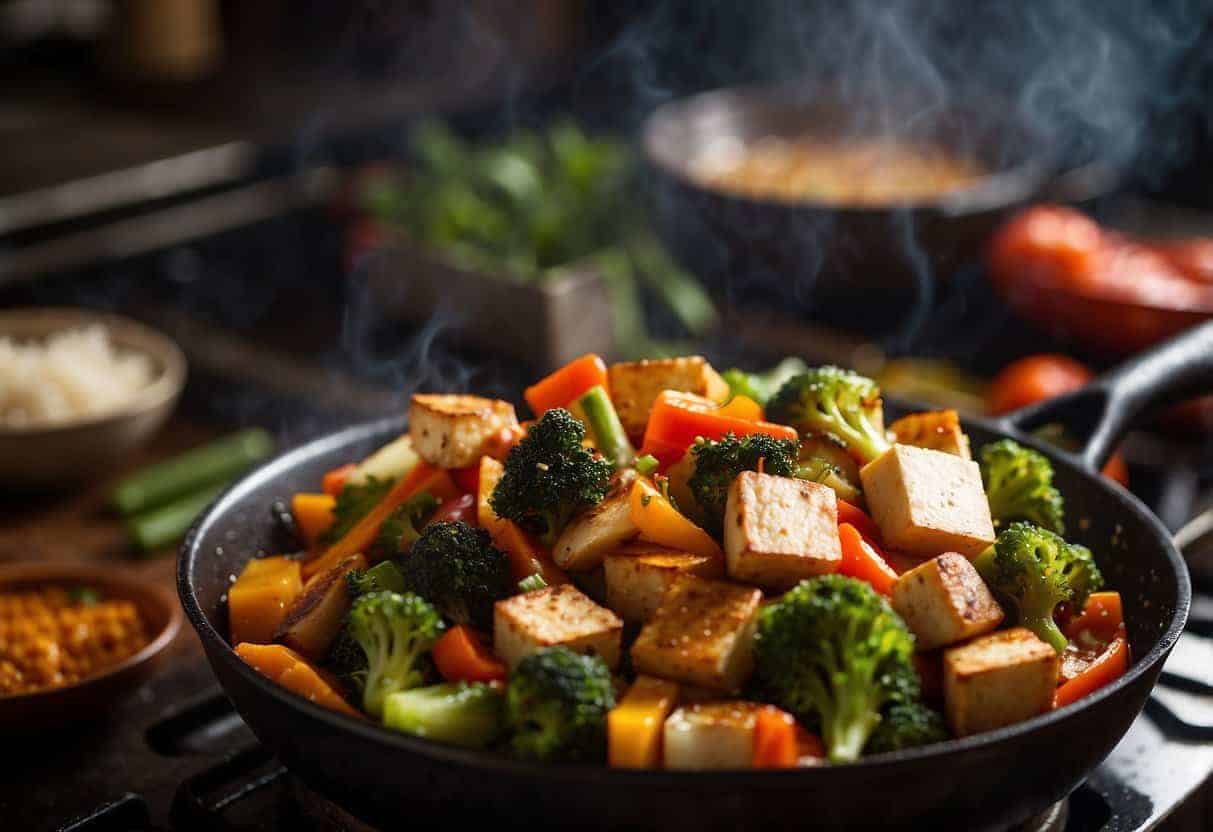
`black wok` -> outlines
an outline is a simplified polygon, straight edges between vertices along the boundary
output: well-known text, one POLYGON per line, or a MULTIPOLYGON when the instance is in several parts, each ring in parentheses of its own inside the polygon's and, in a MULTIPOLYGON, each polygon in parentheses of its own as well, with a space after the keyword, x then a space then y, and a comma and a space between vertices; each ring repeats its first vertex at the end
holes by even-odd
POLYGON ((1095 473, 1129 422, 1152 403, 1207 389, 1213 379, 1213 327, 1211 323, 1136 359, 1075 394, 998 421, 968 420, 965 427, 977 445, 1008 435, 1041 449, 1054 460, 1076 540, 1092 547, 1111 587, 1122 591, 1134 662, 1125 677, 1078 703, 1006 729, 919 749, 869 758, 852 765, 769 772, 633 772, 582 765, 538 765, 434 744, 319 708, 265 679, 239 659, 226 641, 225 593, 233 576, 257 553, 282 551, 271 521, 271 502, 295 491, 313 489, 324 471, 369 451, 405 429, 401 418, 354 427, 288 452, 235 485, 200 519, 181 548, 178 567, 179 596, 222 686, 257 737, 307 784, 372 823, 391 828, 441 815, 474 814, 494 823, 625 828, 703 829, 794 825, 825 829, 864 828, 998 830, 1033 816, 1069 793, 1114 747, 1141 710, 1189 612, 1190 588, 1187 571, 1165 528, 1134 496, 1095 473), (1057 420, 1091 438, 1080 454, 1058 452, 1023 434, 1027 428, 1057 420))

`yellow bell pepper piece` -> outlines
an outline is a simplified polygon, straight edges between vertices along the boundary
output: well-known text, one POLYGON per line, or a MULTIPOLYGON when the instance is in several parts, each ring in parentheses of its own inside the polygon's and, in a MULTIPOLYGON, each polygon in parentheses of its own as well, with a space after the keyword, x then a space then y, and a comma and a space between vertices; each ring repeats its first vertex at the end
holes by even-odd
POLYGON ((641 539, 698 555, 719 559, 722 565, 724 557, 722 549, 710 535, 678 511, 649 480, 640 477, 634 484, 629 495, 631 519, 639 530, 641 539))
POLYGON ((323 533, 332 526, 335 520, 333 512, 337 499, 332 495, 321 493, 298 493, 292 496, 292 512, 298 529, 309 547, 314 547, 323 533))
POLYGON ((679 691, 677 684, 654 677, 641 675, 637 678, 619 704, 609 712, 607 717, 609 765, 613 767, 651 769, 661 767, 661 746, 664 724, 675 705, 679 691))
POLYGON ((302 593, 301 563, 283 556, 251 559, 228 591, 230 634, 233 643, 247 642, 265 644, 271 641, 289 606, 302 593))

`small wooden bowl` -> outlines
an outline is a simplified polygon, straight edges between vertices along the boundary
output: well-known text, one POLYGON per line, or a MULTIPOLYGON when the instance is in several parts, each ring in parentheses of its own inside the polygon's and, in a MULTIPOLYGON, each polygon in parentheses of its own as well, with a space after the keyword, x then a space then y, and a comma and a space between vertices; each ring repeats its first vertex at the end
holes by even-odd
POLYGON ((105 325, 114 344, 121 349, 141 353, 153 363, 153 380, 121 408, 113 412, 61 423, 17 428, 0 426, 0 481, 6 483, 0 489, 43 490, 60 488, 113 470, 114 466, 150 438, 171 414, 182 391, 186 376, 186 361, 179 347, 168 337, 134 320, 93 310, 62 307, 16 308, 0 312, 0 334, 20 341, 43 339, 60 331, 99 323, 105 325))
POLYGON ((0 565, 0 593, 53 585, 83 586, 97 589, 107 599, 129 600, 135 604, 151 635, 151 640, 139 651, 121 662, 68 686, 0 697, 0 729, 22 730, 75 721, 99 715, 113 702, 136 687, 154 670, 164 651, 179 633, 183 618, 180 606, 168 590, 153 586, 115 566, 106 564, 21 562, 0 565))

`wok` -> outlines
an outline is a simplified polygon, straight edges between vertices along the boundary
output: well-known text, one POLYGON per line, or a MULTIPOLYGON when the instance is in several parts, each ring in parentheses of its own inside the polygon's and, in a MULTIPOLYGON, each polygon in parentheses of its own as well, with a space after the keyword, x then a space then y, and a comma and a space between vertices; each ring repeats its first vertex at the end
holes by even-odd
POLYGON ((365 454, 406 428, 399 418, 356 427, 315 440, 272 461, 228 490, 197 523, 179 551, 178 592, 219 682, 253 732, 306 784, 369 822, 388 827, 423 819, 473 815, 495 823, 624 828, 702 829, 799 825, 823 829, 1002 829, 1036 815, 1068 794, 1112 749, 1139 714, 1187 617, 1190 595, 1189 575, 1166 529, 1134 496, 1096 473, 1130 422, 1152 404, 1207 389, 1213 379, 1213 324, 1208 324, 1137 358, 1074 393, 996 421, 971 419, 964 425, 977 445, 1008 435, 1040 450, 1054 460, 1057 482, 1066 498, 1074 539, 1091 547, 1111 586, 1122 592, 1134 663, 1124 677, 1080 702, 1004 729, 923 748, 871 757, 850 765, 778 771, 690 772, 615 770, 593 765, 540 765, 439 745, 322 709, 257 674, 234 654, 226 639, 225 592, 250 556, 283 550, 271 520, 271 503, 295 491, 313 488, 325 470, 365 454), (1025 432, 1046 422, 1060 422, 1090 439, 1079 453, 1058 452, 1025 432))

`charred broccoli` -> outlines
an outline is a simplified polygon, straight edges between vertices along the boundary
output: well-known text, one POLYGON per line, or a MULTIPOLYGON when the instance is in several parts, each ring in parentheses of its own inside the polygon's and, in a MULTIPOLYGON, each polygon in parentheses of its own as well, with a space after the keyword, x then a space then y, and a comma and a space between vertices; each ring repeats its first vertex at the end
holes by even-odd
POLYGON ((901 750, 943 741, 950 737, 941 714, 919 702, 906 702, 896 704, 887 709, 864 749, 864 753, 877 753, 901 750))
POLYGON ((1026 520, 1058 534, 1065 534, 1063 497, 1053 483, 1053 469, 1051 463, 1043 454, 1007 438, 984 446, 980 452, 981 469, 991 513, 995 524, 1001 526, 1016 520, 1026 520))
POLYGON ((547 544, 553 543, 575 513, 602 501, 607 492, 614 465, 584 447, 585 427, 566 410, 555 408, 547 411, 522 440, 512 448, 506 460, 503 474, 490 498, 491 506, 498 516, 515 521, 528 530, 540 535, 547 544))
POLYGON ((1019 624, 1029 629, 1061 653, 1068 641, 1054 620, 1054 611, 1063 601, 1075 609, 1082 609, 1089 593, 1102 587, 1102 577, 1090 551, 1084 547, 1068 544, 1057 534, 1026 522, 1014 522, 1000 533, 994 544, 973 561, 981 576, 1003 603, 1004 608, 1015 613, 1019 624))
POLYGON ((770 420, 793 426, 803 434, 827 435, 843 443, 850 454, 862 464, 870 462, 891 446, 884 429, 880 389, 874 381, 850 371, 832 366, 822 366, 792 377, 780 388, 767 405, 766 414, 770 420))
POLYGON ((351 598, 378 591, 404 592, 406 588, 403 576, 399 568, 394 562, 385 560, 366 570, 351 570, 346 576, 348 588, 351 598))
POLYGON ((564 647, 554 647, 542 650, 523 659, 512 672, 506 694, 506 719, 511 735, 511 746, 517 755, 524 758, 546 760, 598 760, 605 756, 606 716, 615 703, 611 674, 606 664, 600 657, 579 655, 564 647))
POLYGON ((406 501, 394 510, 381 525, 372 547, 375 556, 381 558, 395 557, 407 551, 420 535, 420 530, 424 521, 438 508, 440 501, 428 492, 421 492, 406 501))
POLYGON ((911 662, 915 639, 890 605, 865 582, 837 574, 804 581, 760 612, 755 640, 755 685, 762 696, 788 710, 806 723, 819 725, 830 760, 837 762, 856 761, 881 721, 881 712, 892 706, 918 700, 919 683, 911 662))
POLYGON ((803 360, 797 357, 789 357, 763 373, 749 373, 733 367, 721 375, 729 387, 731 396, 743 395, 764 406, 788 379, 809 369, 803 360))
POLYGON ((459 521, 445 521, 428 524, 401 564, 405 585, 411 590, 429 601, 447 618, 459 624, 471 624, 482 629, 490 629, 495 602, 513 594, 516 585, 512 578, 507 555, 493 546, 488 532, 459 521))
POLYGON ((793 440, 783 440, 760 434, 738 437, 731 433, 716 441, 700 439, 689 449, 694 458, 694 471, 688 481, 688 487, 700 509, 707 529, 717 535, 721 533, 728 493, 731 485, 740 472, 758 470, 760 459, 765 472, 773 475, 790 477, 796 475, 799 467, 797 443, 793 440))
POLYGON ((426 655, 445 628, 436 608, 415 594, 380 591, 361 596, 353 604, 347 618, 348 634, 360 647, 366 658, 367 668, 359 673, 363 695, 363 709, 377 718, 382 716, 385 699, 391 694, 419 686, 425 681, 424 664, 426 655))
POLYGON ((368 666, 367 655, 350 633, 348 620, 331 645, 324 661, 324 667, 339 678, 348 694, 356 698, 361 698, 368 666))

